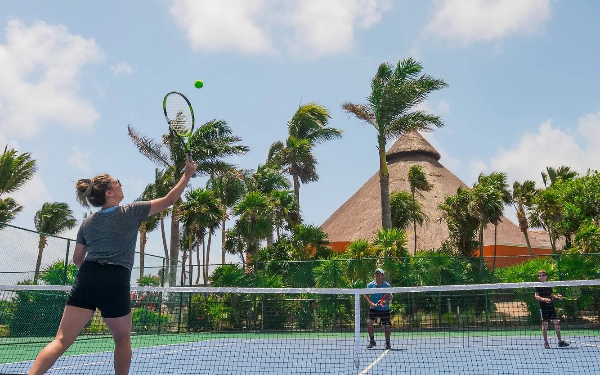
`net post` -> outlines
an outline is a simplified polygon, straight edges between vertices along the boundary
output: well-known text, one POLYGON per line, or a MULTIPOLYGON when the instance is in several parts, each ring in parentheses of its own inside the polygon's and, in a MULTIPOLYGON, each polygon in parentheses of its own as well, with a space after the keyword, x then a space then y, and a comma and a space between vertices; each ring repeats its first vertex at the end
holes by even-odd
POLYGON ((355 302, 354 310, 355 316, 355 340, 354 361, 355 369, 358 371, 360 367, 360 355, 359 357, 360 349, 360 296, 359 292, 354 294, 355 302))

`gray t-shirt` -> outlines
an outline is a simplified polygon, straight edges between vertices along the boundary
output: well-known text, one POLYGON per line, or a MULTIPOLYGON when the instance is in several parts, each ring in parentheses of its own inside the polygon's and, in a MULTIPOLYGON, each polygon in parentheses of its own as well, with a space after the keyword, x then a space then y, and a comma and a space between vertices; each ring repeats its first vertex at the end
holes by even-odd
POLYGON ((133 268, 138 231, 141 223, 147 219, 150 211, 150 201, 142 201, 120 206, 116 206, 96 212, 83 220, 78 232, 76 242, 87 246, 87 255, 85 260, 108 264, 122 265, 130 270, 133 268))

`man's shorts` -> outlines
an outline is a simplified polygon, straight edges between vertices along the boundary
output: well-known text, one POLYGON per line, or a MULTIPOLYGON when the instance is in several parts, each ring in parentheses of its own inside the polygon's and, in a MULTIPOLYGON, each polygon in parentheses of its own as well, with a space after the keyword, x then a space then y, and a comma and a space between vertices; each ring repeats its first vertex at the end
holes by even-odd
POLYGON ((381 326, 391 326, 390 312, 389 308, 388 310, 383 310, 369 309, 369 315, 368 319, 371 321, 375 322, 379 317, 380 321, 381 326))
POLYGON ((127 268, 122 266, 109 264, 102 264, 95 262, 89 262, 85 261, 82 265, 77 274, 66 303, 67 305, 86 309, 94 311, 99 309, 103 318, 118 318, 128 315, 131 311, 130 281, 131 271, 127 268))
POLYGON ((540 312, 542 320, 542 321, 546 321, 558 319, 555 309, 553 304, 543 304, 545 305, 540 305, 540 312))

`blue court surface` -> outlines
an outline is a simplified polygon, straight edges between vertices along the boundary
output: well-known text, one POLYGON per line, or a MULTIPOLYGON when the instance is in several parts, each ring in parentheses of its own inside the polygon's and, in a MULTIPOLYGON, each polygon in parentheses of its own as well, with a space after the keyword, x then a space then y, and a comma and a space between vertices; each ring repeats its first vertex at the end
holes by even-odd
MULTIPOLYGON (((274 374, 479 374, 600 374, 600 336, 568 336, 571 346, 557 349, 555 338, 550 339, 553 349, 543 349, 541 337, 488 336, 483 337, 440 337, 396 339, 392 341, 393 350, 385 350, 383 341, 378 341, 378 348, 365 349, 366 340, 362 342, 358 355, 358 365, 355 361, 353 340, 339 339, 219 339, 190 343, 134 349, 130 374, 274 374)), ((104 352, 60 358, 47 374, 113 374, 113 352, 104 352)), ((0 364, 0 374, 27 373, 32 361, 0 364)))

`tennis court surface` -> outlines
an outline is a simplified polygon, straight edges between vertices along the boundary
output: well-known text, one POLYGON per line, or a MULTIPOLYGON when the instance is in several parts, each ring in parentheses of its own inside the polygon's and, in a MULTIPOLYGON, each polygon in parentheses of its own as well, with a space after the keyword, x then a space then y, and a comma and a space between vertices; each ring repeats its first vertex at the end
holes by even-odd
MULTIPOLYGON (((368 337, 365 323, 367 310, 362 297, 367 289, 322 289, 178 288, 132 288, 133 328, 132 338, 133 354, 130 374, 454 374, 600 374, 600 326, 598 322, 600 295, 600 280, 586 281, 548 282, 544 284, 571 296, 569 300, 556 301, 555 306, 561 321, 562 338, 571 344, 564 348, 558 348, 556 334, 550 322, 548 332, 549 349, 544 349, 540 320, 533 297, 537 283, 465 285, 432 287, 394 288, 392 349, 386 351, 383 330, 375 324, 376 348, 367 349, 368 337)), ((0 286, 0 299, 9 302, 10 315, 0 338, 0 374, 27 373, 36 355, 52 338, 56 330, 68 288, 35 286, 0 286)), ((113 374, 113 345, 111 336, 99 317, 95 316, 74 345, 55 364, 48 374, 113 374)))

